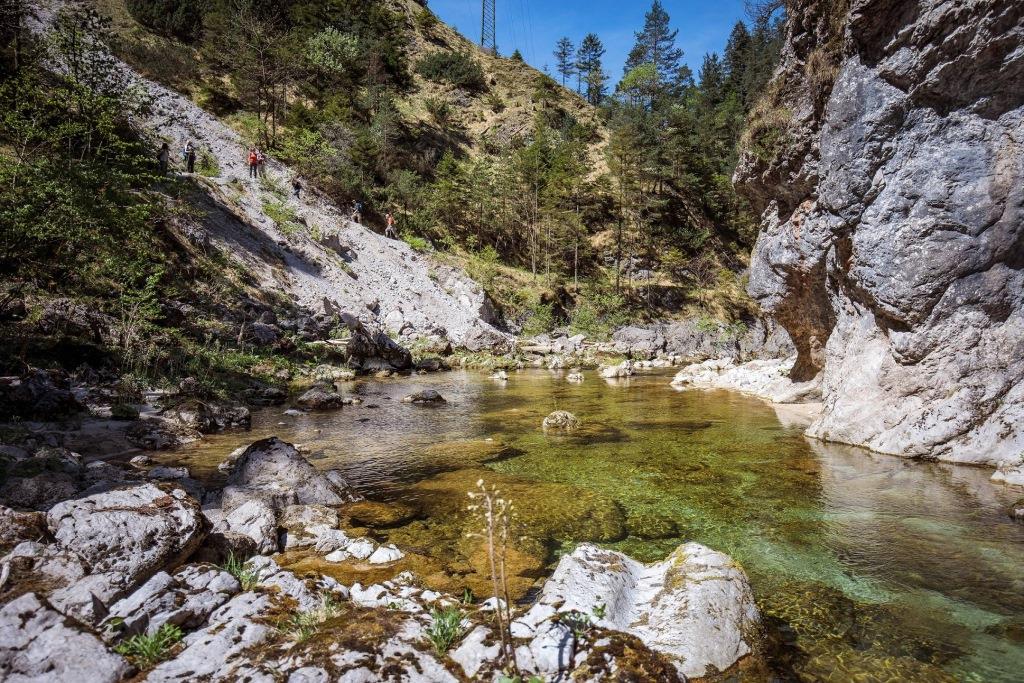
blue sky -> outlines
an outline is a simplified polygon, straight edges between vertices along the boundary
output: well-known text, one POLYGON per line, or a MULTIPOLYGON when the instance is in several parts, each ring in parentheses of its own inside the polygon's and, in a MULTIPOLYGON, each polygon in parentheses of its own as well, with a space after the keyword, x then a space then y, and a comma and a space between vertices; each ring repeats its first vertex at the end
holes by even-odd
MULTIPOLYGON (((540 70, 546 65, 554 76, 554 45, 560 37, 567 36, 578 45, 585 33, 594 32, 600 37, 606 47, 605 70, 611 75, 613 83, 621 77, 623 65, 634 40, 634 32, 642 28, 644 13, 650 8, 650 0, 497 0, 498 48, 506 56, 518 47, 528 62, 540 70)), ((670 16, 673 28, 679 29, 677 43, 685 51, 684 60, 696 74, 706 52, 721 53, 735 20, 745 19, 742 0, 661 0, 670 16)), ((476 42, 480 39, 480 0, 429 0, 429 7, 442 19, 476 42)))

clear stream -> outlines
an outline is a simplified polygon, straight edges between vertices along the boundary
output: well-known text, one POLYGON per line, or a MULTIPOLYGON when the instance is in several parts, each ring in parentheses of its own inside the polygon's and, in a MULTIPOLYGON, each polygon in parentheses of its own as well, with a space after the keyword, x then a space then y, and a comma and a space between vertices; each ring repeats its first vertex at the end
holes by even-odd
POLYGON ((272 434, 305 446, 318 466, 338 469, 371 500, 411 505, 419 518, 369 532, 412 551, 405 562, 431 583, 458 592, 466 585, 482 594, 486 584, 479 548, 465 535, 475 527, 465 508, 468 492, 481 477, 514 500, 521 536, 510 556, 517 595, 527 598, 561 555, 579 541, 592 540, 647 561, 660 559, 681 542, 693 540, 731 554, 748 572, 767 625, 770 664, 780 679, 843 681, 1021 681, 1024 677, 1024 527, 1009 520, 1006 510, 1020 494, 991 484, 985 469, 911 461, 805 439, 799 426, 783 424, 769 404, 727 392, 676 392, 664 372, 607 382, 588 372, 582 385, 566 383, 563 374, 537 370, 514 373, 506 383, 469 371, 349 384, 346 390, 364 403, 338 411, 285 418, 281 407, 255 413, 253 431, 215 436, 172 458, 192 466, 198 475, 216 478, 216 465, 235 447, 272 434), (539 428, 543 417, 556 408, 573 411, 585 425, 571 436, 546 434, 539 428), (437 388, 449 401, 442 408, 402 404, 400 398, 421 388, 437 388))

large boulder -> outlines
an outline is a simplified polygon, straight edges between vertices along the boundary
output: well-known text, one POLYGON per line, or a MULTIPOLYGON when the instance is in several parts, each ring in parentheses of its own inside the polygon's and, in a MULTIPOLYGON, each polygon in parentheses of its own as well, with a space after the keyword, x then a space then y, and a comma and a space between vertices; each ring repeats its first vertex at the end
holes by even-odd
POLYGON ((248 428, 251 424, 251 415, 249 409, 242 405, 223 404, 195 399, 185 399, 165 409, 161 415, 166 419, 171 420, 188 429, 202 433, 212 433, 231 428, 248 428))
POLYGON ((50 607, 35 594, 28 593, 10 602, 0 609, 0 679, 12 683, 44 682, 49 683, 115 683, 127 675, 131 668, 123 658, 107 650, 98 637, 77 628, 60 613, 50 607))
POLYGON ((297 399, 297 403, 305 408, 316 410, 323 410, 341 408, 345 403, 344 397, 340 394, 328 388, 320 386, 315 386, 305 392, 297 399))
POLYGON ((90 622, 102 616, 103 606, 126 594, 161 569, 182 562, 199 546, 206 532, 198 503, 180 489, 166 490, 151 483, 117 488, 57 504, 48 511, 46 518, 48 528, 60 548, 74 554, 89 567, 89 575, 64 589, 61 599, 68 605, 67 610, 90 622))
POLYGON ((563 410, 555 410, 543 419, 542 426, 545 430, 549 429, 572 430, 577 429, 581 424, 580 420, 571 412, 563 410))
POLYGON ((734 180, 763 216, 751 263, 749 293, 788 329, 798 352, 792 379, 803 382, 822 372, 823 411, 807 434, 891 454, 994 465, 1024 451, 1024 149, 1019 142, 1024 123, 1024 50, 1024 3, 1014 0, 957 3, 946 0, 855 0, 842 12, 828 3, 801 0, 787 4, 787 34, 769 99, 759 107, 770 115, 753 125, 734 180))
POLYGON ((745 573, 728 556, 695 543, 687 543, 678 548, 662 562, 643 564, 621 553, 584 543, 562 558, 534 606, 513 624, 513 635, 542 640, 531 645, 536 660, 544 662, 549 649, 554 663, 567 658, 560 651, 570 644, 559 637, 560 631, 550 620, 558 614, 576 612, 586 615, 597 626, 634 635, 653 650, 665 656, 687 677, 699 677, 726 670, 753 651, 753 640, 759 632, 760 619, 745 573))
POLYGON ((381 329, 373 330, 354 318, 350 318, 347 322, 351 332, 351 337, 348 344, 348 357, 350 364, 356 367, 363 368, 385 365, 393 369, 402 370, 409 369, 414 365, 411 353, 392 339, 381 329))
POLYGON ((337 505, 361 498, 336 472, 321 472, 301 456, 294 446, 273 437, 252 443, 234 463, 222 493, 221 506, 226 514, 255 498, 265 501, 274 511, 282 511, 287 505, 301 504, 337 505))

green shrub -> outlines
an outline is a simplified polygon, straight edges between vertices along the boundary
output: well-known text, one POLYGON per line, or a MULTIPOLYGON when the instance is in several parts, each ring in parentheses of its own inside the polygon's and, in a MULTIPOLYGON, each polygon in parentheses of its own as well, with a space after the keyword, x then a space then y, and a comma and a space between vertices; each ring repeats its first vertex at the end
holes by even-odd
POLYGON ((359 41, 355 35, 342 32, 335 28, 329 27, 310 37, 307 41, 305 57, 315 66, 322 71, 329 73, 343 73, 355 66, 360 54, 359 41))
POLYGON ((260 578, 260 574, 258 570, 250 566, 247 561, 230 552, 226 562, 221 568, 238 580, 243 591, 247 591, 253 589, 258 583, 260 578))
POLYGON ((197 165, 197 169, 200 174, 206 177, 218 177, 221 171, 219 163, 215 155, 206 150, 200 152, 197 165))
POLYGON ((127 657, 137 666, 142 669, 147 669, 167 658, 176 644, 181 641, 183 634, 177 626, 170 624, 165 624, 152 635, 137 635, 127 639, 115 646, 115 651, 127 657))
POLYGON ((448 128, 452 122, 452 109, 448 101, 442 98, 428 97, 424 99, 424 105, 429 115, 436 125, 443 129, 448 128))
POLYGON ((417 63, 416 70, 424 78, 437 82, 449 83, 457 87, 470 91, 481 91, 485 89, 485 74, 480 64, 467 53, 448 51, 437 51, 423 58, 417 63))
POLYGON ((627 303, 621 295, 613 292, 603 292, 599 290, 590 290, 582 293, 577 299, 576 305, 570 316, 570 327, 574 332, 583 334, 595 339, 603 339, 616 329, 628 323, 629 319, 627 303))
POLYGON ((439 21, 435 15, 427 8, 423 8, 416 14, 415 19, 416 26, 423 32, 429 34, 437 25, 439 21))
POLYGON ((450 648, 465 632, 465 628, 462 623, 465 614, 456 607, 448 607, 442 610, 433 609, 431 613, 432 623, 427 627, 426 632, 437 656, 443 656, 450 648))
POLYGON ((200 35, 207 3, 202 0, 128 0, 127 9, 135 20, 155 32, 189 41, 195 40, 200 35))
POLYGON ((340 615, 342 611, 341 606, 330 593, 324 592, 320 596, 320 603, 316 608, 296 613, 292 615, 278 626, 279 630, 298 642, 303 642, 317 633, 321 624, 340 615))
POLYGON ((431 246, 428 240, 422 237, 404 231, 401 235, 402 240, 406 242, 411 247, 416 251, 421 252, 427 252, 431 250, 431 246))

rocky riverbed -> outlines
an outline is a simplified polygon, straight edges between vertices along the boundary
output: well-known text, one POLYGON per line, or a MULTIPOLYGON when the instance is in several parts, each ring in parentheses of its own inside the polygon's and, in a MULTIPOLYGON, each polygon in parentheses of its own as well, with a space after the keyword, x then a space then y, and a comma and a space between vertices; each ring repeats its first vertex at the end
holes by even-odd
POLYGON ((679 680, 726 670, 755 656, 760 642, 760 618, 745 574, 729 557, 692 542, 682 545, 664 561, 647 566, 615 552, 584 544, 562 559, 533 606, 509 608, 502 602, 441 593, 424 587, 417 575, 393 569, 404 552, 340 528, 338 510, 361 498, 335 471, 318 471, 289 444, 268 438, 250 445, 226 464, 227 480, 220 489, 205 490, 186 473, 137 459, 130 465, 84 464, 76 454, 55 448, 13 458, 4 501, 21 501, 20 510, 0 506, 4 530, 0 563, 0 671, 6 680, 117 681, 133 677, 146 681, 232 680, 361 681, 401 679, 429 681, 496 680, 505 671, 551 678, 601 679, 616 671, 658 680, 679 680), (381 567, 390 579, 342 584, 325 572, 288 570, 279 551, 305 549, 326 564, 381 567), (444 612, 455 616, 451 632, 439 646, 438 625, 444 612), (513 619, 506 631, 495 623, 495 608, 513 619), (513 655, 499 656, 502 633, 510 639, 513 655), (64 501, 68 480, 85 487, 64 501), (156 654, 144 650, 138 643, 150 643, 156 654))

